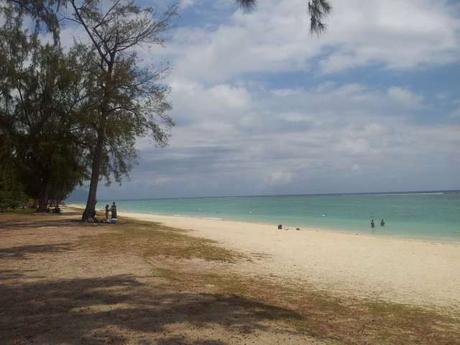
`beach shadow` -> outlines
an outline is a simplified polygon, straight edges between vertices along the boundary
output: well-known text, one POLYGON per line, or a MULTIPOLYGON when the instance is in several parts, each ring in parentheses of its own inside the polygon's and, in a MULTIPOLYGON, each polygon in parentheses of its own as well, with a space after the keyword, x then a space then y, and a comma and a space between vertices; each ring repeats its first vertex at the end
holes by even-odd
POLYGON ((0 283, 4 281, 22 278, 24 276, 23 273, 16 270, 7 269, 5 270, 0 270, 0 283))
POLYGON ((186 339, 183 337, 171 337, 169 338, 161 339, 155 344, 162 345, 224 345, 226 344, 221 341, 217 340, 206 340, 190 341, 186 339))
POLYGON ((61 216, 52 216, 56 219, 42 218, 40 215, 35 217, 22 220, 0 220, 0 229, 5 230, 24 229, 31 228, 36 229, 54 227, 72 227, 81 226, 82 223, 72 219, 58 218, 61 216))
MULTIPOLYGON (((219 341, 205 339, 199 342, 163 335, 170 325, 200 328, 206 328, 218 325, 239 334, 249 334, 257 330, 270 330, 267 321, 300 319, 299 315, 291 311, 237 296, 217 294, 171 292, 167 294, 161 289, 144 285, 131 275, 119 275, 100 278, 77 279, 40 282, 20 282, 0 285, 0 339, 8 339, 5 344, 15 344, 20 342, 55 344, 65 343, 72 344, 121 344, 125 342, 127 332, 132 338, 133 334, 148 334, 156 340, 155 344, 170 345, 174 344, 195 345, 225 345, 219 341)), ((144 344, 150 344, 146 339, 144 344)))
POLYGON ((71 249, 72 248, 70 243, 60 243, 56 244, 36 245, 30 245, 20 246, 5 248, 0 248, 0 259, 25 259, 29 258, 29 255, 33 254, 56 253, 63 252, 71 249))
POLYGON ((13 218, 15 219, 4 218, 3 220, 0 216, 0 233, 3 231, 11 231, 32 229, 37 231, 46 229, 47 230, 52 229, 58 231, 62 229, 71 230, 75 228, 81 229, 82 227, 90 229, 107 227, 111 224, 101 223, 86 223, 81 221, 80 218, 69 218, 68 215, 45 215, 37 214, 39 215, 28 216, 23 219, 13 218))

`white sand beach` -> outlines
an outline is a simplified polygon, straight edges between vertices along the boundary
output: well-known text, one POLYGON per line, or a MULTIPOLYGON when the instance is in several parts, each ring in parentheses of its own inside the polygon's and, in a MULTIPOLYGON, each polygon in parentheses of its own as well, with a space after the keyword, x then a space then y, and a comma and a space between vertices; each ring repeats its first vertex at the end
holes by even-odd
POLYGON ((263 276, 278 280, 309 286, 342 295, 346 295, 420 305, 460 308, 460 243, 439 242, 426 240, 396 238, 392 237, 303 228, 299 231, 292 229, 285 231, 278 231, 274 225, 201 218, 157 215, 121 212, 121 216, 130 217, 142 220, 159 222, 172 227, 191 230, 191 235, 215 240, 224 247, 242 252, 252 259, 237 265, 236 269, 249 275, 263 276))

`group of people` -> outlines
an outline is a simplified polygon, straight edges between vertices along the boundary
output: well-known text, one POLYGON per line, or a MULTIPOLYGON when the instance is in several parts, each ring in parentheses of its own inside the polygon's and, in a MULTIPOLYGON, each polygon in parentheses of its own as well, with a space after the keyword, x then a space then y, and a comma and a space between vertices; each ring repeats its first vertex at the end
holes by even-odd
MULTIPOLYGON (((371 223, 370 221, 371 228, 375 228, 375 222, 373 218, 371 218, 371 223)), ((383 227, 385 226, 385 222, 383 218, 382 218, 380 222, 380 226, 383 227)), ((278 226, 278 230, 283 230, 283 226, 284 225, 280 224, 278 226)), ((288 228, 286 227, 284 227, 285 230, 288 230, 288 228)), ((296 228, 296 230, 300 230, 300 228, 296 228)), ((106 208, 106 215, 107 213, 108 212, 106 208)), ((108 207, 108 206, 109 205, 105 206, 108 207)))
MULTIPOLYGON (((375 223, 373 217, 371 220, 371 228, 375 228, 375 223)), ((383 218, 382 218, 380 222, 380 226, 383 227, 385 226, 385 222, 383 218)))
POLYGON ((113 202, 111 208, 108 203, 107 205, 106 203, 105 210, 105 219, 107 223, 110 223, 115 224, 117 221, 117 208, 115 202, 113 202), (109 217, 109 212, 110 214, 110 220, 109 217))

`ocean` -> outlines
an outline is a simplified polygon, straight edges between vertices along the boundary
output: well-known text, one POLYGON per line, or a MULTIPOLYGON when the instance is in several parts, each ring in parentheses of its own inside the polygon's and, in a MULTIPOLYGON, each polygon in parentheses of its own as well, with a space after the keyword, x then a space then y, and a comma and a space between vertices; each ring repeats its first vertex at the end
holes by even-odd
MULTIPOLYGON (((452 240, 460 240, 460 191, 454 192, 385 193, 375 194, 306 195, 217 197, 156 199, 146 200, 116 200, 119 212, 131 212, 215 218, 234 220, 280 224, 291 227, 311 227, 368 233, 407 237, 419 237, 452 240), (370 228, 370 219, 375 219, 375 229, 370 228), (379 226, 382 218, 385 222, 385 227, 379 226)), ((98 202, 98 209, 102 207, 111 200, 98 202)))

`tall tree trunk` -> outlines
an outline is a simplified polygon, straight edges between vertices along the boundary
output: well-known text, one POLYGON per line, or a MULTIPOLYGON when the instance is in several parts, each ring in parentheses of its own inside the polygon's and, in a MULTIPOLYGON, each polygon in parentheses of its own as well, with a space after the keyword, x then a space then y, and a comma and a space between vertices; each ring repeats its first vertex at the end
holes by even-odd
POLYGON ((95 211, 97 200, 97 189, 100 176, 101 163, 104 144, 104 138, 103 131, 98 131, 98 136, 93 159, 92 166, 92 170, 90 184, 86 206, 85 210, 82 216, 82 221, 86 221, 92 218, 95 213, 95 211))
POLYGON ((87 221, 95 215, 97 189, 101 171, 102 157, 104 146, 106 129, 105 129, 107 117, 109 111, 110 87, 111 89, 113 68, 115 60, 115 55, 111 55, 109 63, 108 62, 105 78, 105 83, 101 87, 104 91, 103 99, 100 106, 100 121, 97 133, 97 141, 92 164, 92 169, 90 185, 86 207, 82 217, 82 221, 87 221))
POLYGON ((44 182, 46 183, 43 183, 39 196, 37 212, 46 212, 48 211, 49 193, 49 186, 48 182, 44 182))

